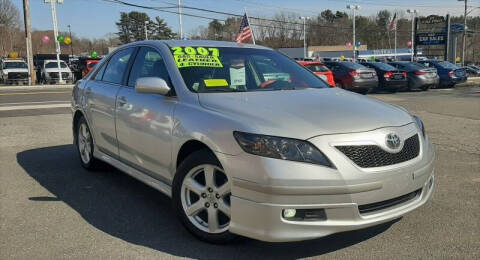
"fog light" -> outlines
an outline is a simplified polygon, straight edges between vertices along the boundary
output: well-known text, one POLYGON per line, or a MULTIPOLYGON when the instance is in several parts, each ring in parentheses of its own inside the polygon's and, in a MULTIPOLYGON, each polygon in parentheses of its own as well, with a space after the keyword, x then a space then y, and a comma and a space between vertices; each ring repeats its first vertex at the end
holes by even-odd
POLYGON ((287 218, 291 218, 295 217, 296 213, 296 210, 294 209, 284 209, 283 212, 283 217, 289 219, 287 218))

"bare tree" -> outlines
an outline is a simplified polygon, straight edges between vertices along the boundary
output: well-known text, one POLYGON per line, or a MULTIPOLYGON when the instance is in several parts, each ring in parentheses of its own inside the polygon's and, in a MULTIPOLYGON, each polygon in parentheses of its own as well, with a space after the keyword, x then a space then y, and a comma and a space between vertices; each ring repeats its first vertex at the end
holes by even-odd
POLYGON ((0 38, 1 50, 3 54, 13 50, 14 44, 14 39, 21 23, 19 10, 15 7, 11 0, 0 0, 0 38), (9 48, 6 47, 7 44, 10 44, 9 48))

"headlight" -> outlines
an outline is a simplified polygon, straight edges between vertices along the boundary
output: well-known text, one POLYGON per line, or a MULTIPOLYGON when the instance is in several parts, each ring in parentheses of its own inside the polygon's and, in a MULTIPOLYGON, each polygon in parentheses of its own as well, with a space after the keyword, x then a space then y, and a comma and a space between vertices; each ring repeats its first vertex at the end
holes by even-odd
POLYGON ((424 125, 422 121, 419 117, 412 115, 412 116, 415 120, 420 129, 421 129, 423 137, 425 137, 425 129, 424 125))
POLYGON ((311 163, 322 165, 333 168, 334 166, 324 154, 311 144, 309 142, 295 139, 270 136, 246 133, 235 131, 233 134, 236 140, 243 150, 248 153, 260 156, 286 160, 311 163))

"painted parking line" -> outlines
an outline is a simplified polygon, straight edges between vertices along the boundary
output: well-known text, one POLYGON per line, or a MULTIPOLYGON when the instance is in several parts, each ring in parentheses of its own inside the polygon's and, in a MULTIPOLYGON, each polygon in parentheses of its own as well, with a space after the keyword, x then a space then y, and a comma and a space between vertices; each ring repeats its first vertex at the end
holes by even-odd
POLYGON ((6 103, 0 103, 0 107, 5 106, 25 105, 32 104, 51 104, 60 103, 64 104, 67 102, 64 100, 60 101, 47 101, 29 102, 24 102, 6 103))
POLYGON ((70 91, 51 91, 47 92, 20 92, 4 93, 0 93, 0 96, 6 96, 23 95, 31 95, 48 94, 56 94, 73 93, 70 91))
POLYGON ((67 108, 71 107, 71 104, 69 103, 62 103, 60 104, 40 104, 34 105, 36 104, 28 105, 24 105, 4 106, 0 106, 0 111, 4 111, 21 110, 43 109, 56 108, 67 108))

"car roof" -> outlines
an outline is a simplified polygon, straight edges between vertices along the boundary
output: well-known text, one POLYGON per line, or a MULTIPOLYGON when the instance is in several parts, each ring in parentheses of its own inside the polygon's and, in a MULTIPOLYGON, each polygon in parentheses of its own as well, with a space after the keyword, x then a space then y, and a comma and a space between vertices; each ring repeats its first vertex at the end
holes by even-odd
POLYGON ((178 46, 182 47, 193 46, 214 47, 218 47, 223 48, 221 47, 242 48, 261 49, 268 50, 272 50, 272 49, 264 46, 258 45, 238 43, 236 42, 222 41, 200 40, 151 40, 147 41, 139 41, 130 43, 123 46, 132 46, 149 44, 153 45, 160 44, 165 44, 169 47, 174 47, 178 46))
POLYGON ((322 62, 318 61, 296 61, 303 66, 310 65, 326 65, 322 62))

